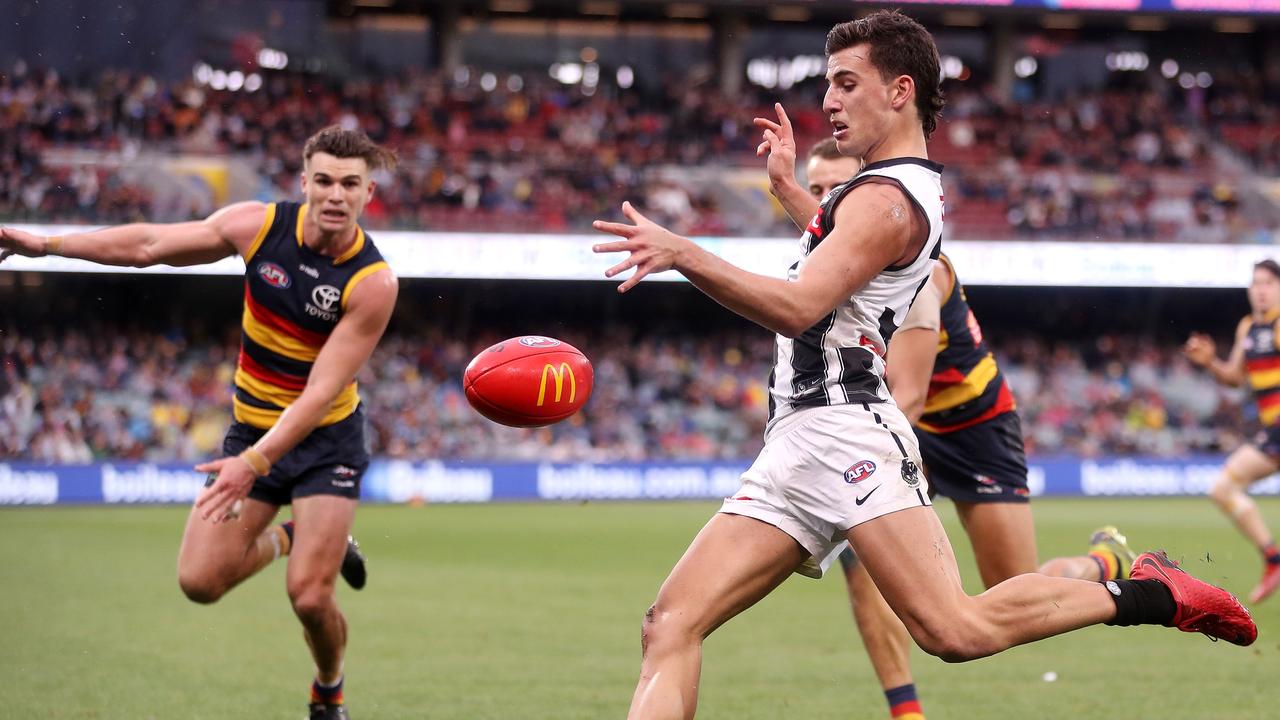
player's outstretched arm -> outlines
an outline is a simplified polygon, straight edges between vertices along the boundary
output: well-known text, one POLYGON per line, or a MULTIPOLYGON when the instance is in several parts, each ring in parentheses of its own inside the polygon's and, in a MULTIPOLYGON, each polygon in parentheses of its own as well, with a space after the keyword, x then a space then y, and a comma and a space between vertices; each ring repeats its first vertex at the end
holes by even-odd
POLYGON ((0 228, 0 261, 14 254, 30 257, 56 255, 87 260, 105 265, 143 267, 160 264, 186 266, 210 263, 236 253, 243 253, 252 244, 266 217, 266 205, 258 202, 243 202, 223 208, 205 220, 170 224, 136 223, 59 236, 41 236, 10 228, 0 228))
POLYGON ((928 283, 923 287, 913 303, 902 326, 892 336, 887 356, 886 381, 895 402, 913 426, 923 414, 936 358, 941 323, 940 312, 942 303, 954 281, 944 262, 936 262, 928 283))
POLYGON ((819 203, 796 179, 797 148, 791 123, 782 105, 775 103, 778 120, 774 121, 766 118, 756 118, 752 121, 762 132, 762 141, 757 149, 757 156, 768 154, 766 167, 770 181, 770 190, 798 229, 804 230, 817 212, 819 203))
POLYGON ((635 224, 594 221, 595 229, 618 236, 620 240, 594 245, 593 252, 629 252, 628 258, 606 271, 606 277, 613 277, 634 267, 635 273, 618 287, 624 293, 649 274, 676 269, 707 295, 734 312, 783 336, 797 337, 882 271, 902 258, 916 230, 916 218, 901 190, 891 185, 871 182, 853 189, 837 207, 834 229, 810 255, 795 282, 752 273, 733 265, 645 218, 629 202, 623 205, 623 214, 635 224))
POLYGON ((1208 370, 1219 383, 1236 388, 1245 382, 1244 337, 1247 333, 1249 325, 1247 317, 1238 325, 1232 349, 1226 361, 1218 359, 1216 351, 1216 345, 1212 338, 1205 333, 1192 332, 1183 349, 1185 355, 1192 363, 1208 370))
POLYGON ((203 518, 218 522, 225 518, 235 502, 246 496, 256 476, 265 475, 271 466, 315 429, 327 413, 338 394, 352 382, 361 366, 368 360, 386 328, 393 310, 398 292, 398 282, 389 268, 371 274, 349 291, 344 313, 318 354, 302 393, 282 414, 273 427, 252 447, 239 456, 219 459, 196 467, 197 471, 218 473, 217 481, 196 501, 203 518))

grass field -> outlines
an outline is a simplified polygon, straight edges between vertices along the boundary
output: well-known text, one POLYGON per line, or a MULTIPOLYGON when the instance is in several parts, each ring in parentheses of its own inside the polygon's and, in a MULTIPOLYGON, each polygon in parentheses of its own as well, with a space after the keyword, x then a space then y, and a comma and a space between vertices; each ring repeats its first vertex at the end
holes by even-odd
MULTIPOLYGON (((564 504, 361 508, 356 531, 371 558, 369 587, 361 593, 339 591, 352 631, 347 667, 347 699, 355 719, 622 718, 638 671, 638 622, 665 574, 715 506, 703 503, 671 504, 564 504)), ((176 588, 174 565, 185 508, 113 508, 6 509, 0 512, 0 675, 5 682, 0 718, 301 718, 310 671, 309 658, 285 596, 279 562, 211 608, 188 603, 176 588)), ((1163 720, 1276 717, 1280 703, 1280 597, 1255 610, 1261 639, 1247 650, 1162 628, 1093 628, 966 665, 948 665, 915 651, 917 685, 930 720, 1000 717, 1019 718, 1137 717, 1163 720), (1057 672, 1057 682, 1044 682, 1045 671, 1057 672)), ((888 714, 852 623, 839 579, 792 579, 765 601, 712 636, 706 646, 700 718, 883 718, 888 714)), ((1119 524, 1138 548, 1160 544, 1190 569, 1242 595, 1251 587, 1259 570, 1257 557, 1204 499, 1154 500, 1041 500, 1035 504, 1041 556, 1079 553, 1089 530, 1105 521, 1119 524)), ((976 572, 950 506, 940 505, 972 589, 976 572)), ((1262 509, 1280 522, 1280 501, 1267 500, 1262 509)))

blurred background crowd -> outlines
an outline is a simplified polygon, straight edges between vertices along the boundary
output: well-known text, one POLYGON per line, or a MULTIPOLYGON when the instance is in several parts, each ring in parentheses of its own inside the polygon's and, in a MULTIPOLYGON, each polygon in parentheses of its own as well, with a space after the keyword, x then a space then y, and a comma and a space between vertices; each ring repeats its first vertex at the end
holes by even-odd
MULTIPOLYGON (((645 337, 562 335, 594 360, 595 391, 584 412, 554 427, 522 430, 501 427, 483 419, 466 404, 460 379, 469 358, 500 337, 453 338, 439 330, 387 337, 359 377, 370 423, 372 448, 376 455, 405 459, 460 458, 543 460, 703 459, 751 457, 760 447, 767 410, 766 381, 772 361, 772 337, 763 332, 687 333, 645 337)), ((238 348, 238 332, 198 342, 177 331, 168 334, 119 330, 91 334, 71 329, 32 336, 6 332, 0 343, 0 456, 61 463, 116 459, 197 461, 217 453, 229 419, 230 381, 238 348)), ((1234 448, 1255 422, 1241 392, 1217 386, 1207 374, 1192 367, 1173 345, 1108 335, 1089 343, 1056 342, 1028 337, 997 344, 996 355, 1017 400, 1029 451, 1042 456, 1069 453, 1088 457, 1117 454, 1174 455, 1234 448)))

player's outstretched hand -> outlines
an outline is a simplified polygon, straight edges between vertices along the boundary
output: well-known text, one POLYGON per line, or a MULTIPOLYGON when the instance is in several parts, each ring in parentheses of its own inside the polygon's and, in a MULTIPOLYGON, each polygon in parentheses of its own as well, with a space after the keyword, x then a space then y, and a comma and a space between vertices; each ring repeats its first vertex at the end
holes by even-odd
POLYGON ((12 255, 20 255, 26 257, 40 257, 46 255, 48 238, 12 228, 6 227, 0 227, 0 263, 12 255))
POLYGON ((784 108, 780 103, 775 103, 774 107, 778 118, 776 122, 767 118, 754 118, 753 122, 762 132, 762 140, 757 149, 757 156, 762 156, 767 152, 767 171, 772 186, 777 187, 789 182, 795 182, 797 151, 793 128, 784 108))
POLYGON ((1208 367, 1216 357, 1216 345, 1211 337, 1203 333, 1193 332, 1183 347, 1183 352, 1192 363, 1201 367, 1208 367))
POLYGON ((634 225, 596 220, 592 226, 597 230, 615 235, 624 239, 593 245, 593 251, 597 253, 629 252, 628 258, 607 270, 605 276, 611 278, 631 268, 635 268, 634 274, 619 286, 618 292, 627 292, 649 274, 666 271, 675 267, 681 253, 692 243, 687 239, 673 233, 645 217, 628 202, 623 202, 622 212, 634 225))
POLYGON ((204 489, 195 504, 203 519, 215 523, 233 520, 238 516, 238 506, 247 495, 256 477, 254 470, 245 460, 235 456, 223 458, 195 466, 196 471, 216 474, 216 478, 212 485, 204 489))

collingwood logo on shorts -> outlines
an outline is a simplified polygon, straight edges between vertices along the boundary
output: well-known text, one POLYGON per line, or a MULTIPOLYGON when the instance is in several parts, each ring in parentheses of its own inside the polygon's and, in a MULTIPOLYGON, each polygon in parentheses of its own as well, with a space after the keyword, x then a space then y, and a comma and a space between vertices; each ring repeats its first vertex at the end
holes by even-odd
POLYGON ((904 458, 901 465, 901 474, 904 481, 909 488, 916 488, 920 485, 919 468, 911 459, 904 458))

